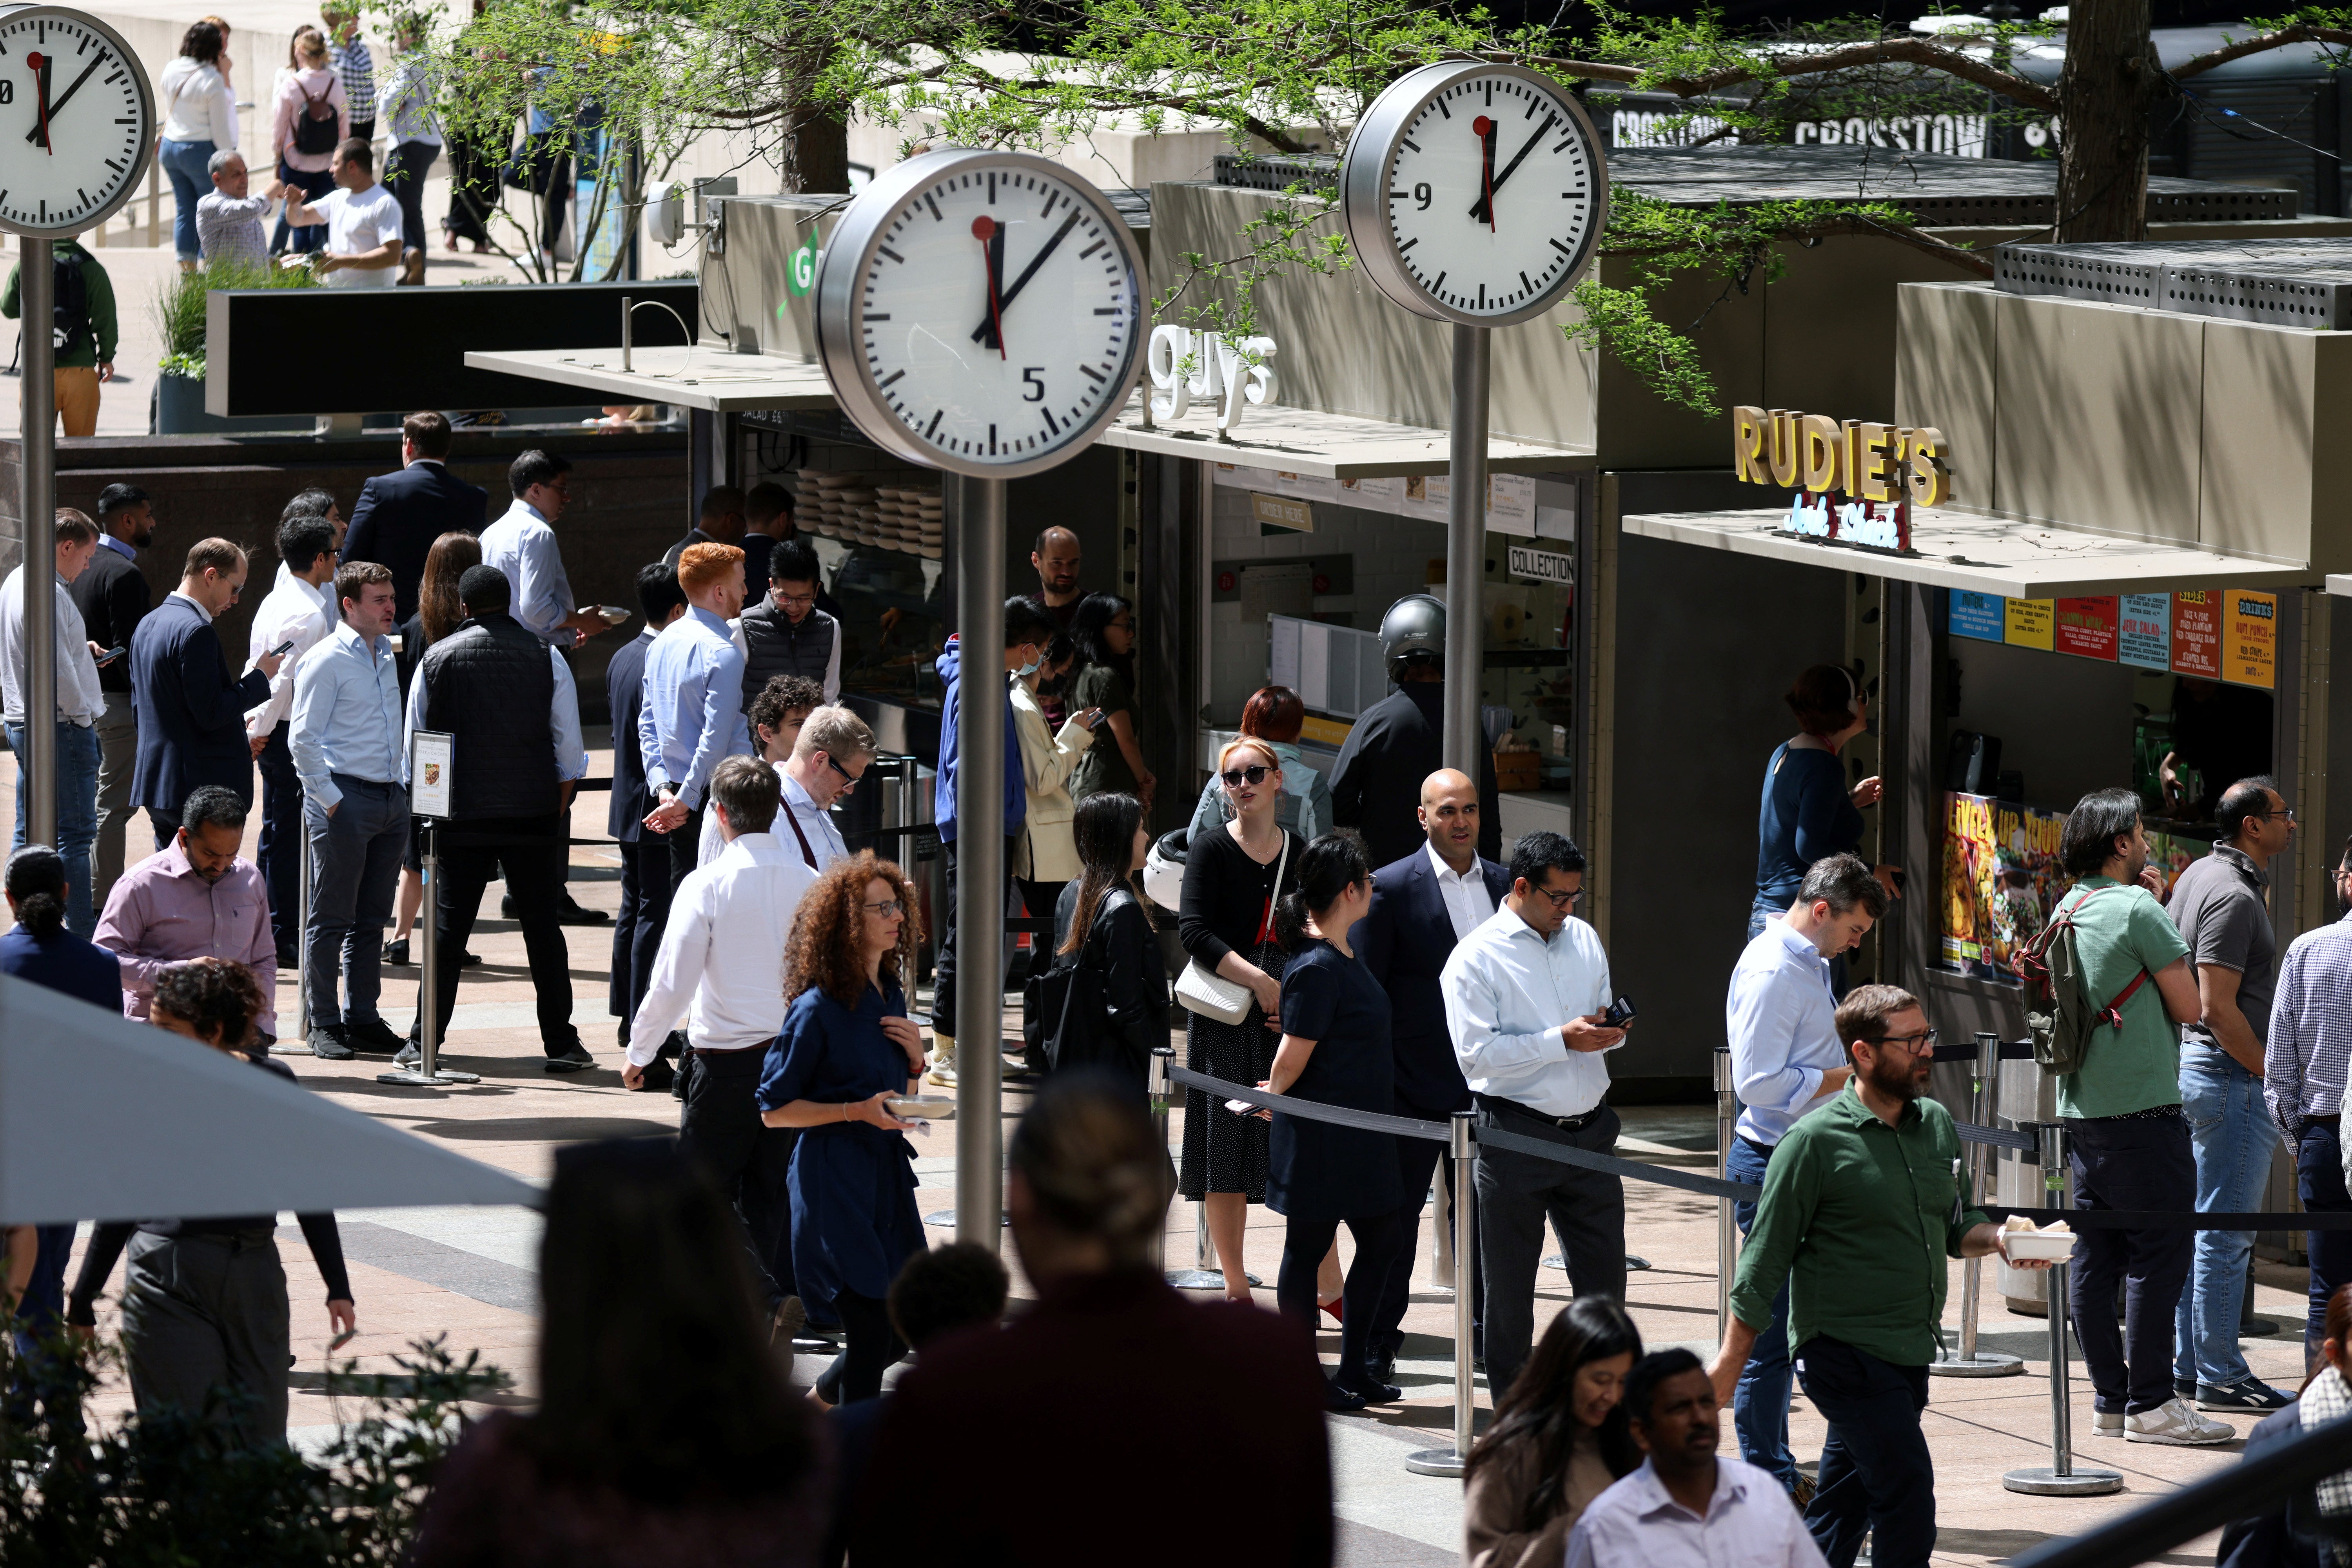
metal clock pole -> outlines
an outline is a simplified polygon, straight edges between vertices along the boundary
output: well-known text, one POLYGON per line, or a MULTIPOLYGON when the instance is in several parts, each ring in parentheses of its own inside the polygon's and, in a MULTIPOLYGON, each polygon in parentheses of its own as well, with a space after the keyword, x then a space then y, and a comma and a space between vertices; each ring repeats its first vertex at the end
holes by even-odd
POLYGON ((53 245, 48 238, 26 236, 20 239, 21 350, 21 523, 25 627, 28 652, 23 752, 17 757, 19 787, 26 790, 27 842, 56 846, 58 823, 56 713, 57 651, 54 582, 55 432, 53 245))
POLYGON ((956 1046, 957 1239, 999 1251, 1003 1221, 1001 1088, 1003 991, 1005 716, 1010 697, 1002 668, 987 660, 998 653, 1005 593, 1006 480, 957 476, 957 622, 962 652, 959 689, 955 928, 959 985, 952 1025, 956 1046))
POLYGON ((1443 765, 1480 779, 1479 756, 1484 744, 1480 716, 1484 630, 1483 593, 1488 414, 1492 329, 1456 322, 1453 327, 1453 371, 1450 423, 1445 672, 1442 737, 1443 765))

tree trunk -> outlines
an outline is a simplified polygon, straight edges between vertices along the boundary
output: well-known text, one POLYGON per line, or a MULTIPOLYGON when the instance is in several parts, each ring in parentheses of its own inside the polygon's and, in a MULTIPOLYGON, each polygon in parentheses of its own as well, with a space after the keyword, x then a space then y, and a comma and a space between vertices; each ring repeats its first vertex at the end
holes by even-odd
POLYGON ((845 193, 850 190, 846 141, 846 120, 810 109, 796 115, 786 146, 787 162, 782 178, 786 191, 826 194, 845 193))
POLYGON ((2146 203, 2150 115, 2163 84, 2150 37, 2150 0, 2090 0, 2072 5, 2058 91, 2063 113, 2056 237, 2059 242, 2122 241, 2146 238, 2146 203))

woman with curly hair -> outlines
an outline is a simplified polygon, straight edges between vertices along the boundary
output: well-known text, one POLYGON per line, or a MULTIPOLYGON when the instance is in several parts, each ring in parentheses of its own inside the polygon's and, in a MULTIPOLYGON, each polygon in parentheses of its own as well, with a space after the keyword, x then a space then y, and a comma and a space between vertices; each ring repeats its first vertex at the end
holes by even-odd
MULTIPOLYGON (((226 1424, 236 1439, 251 1448, 283 1443, 287 1421, 290 1331, 286 1278, 275 1240, 275 1215, 102 1223, 95 1228, 68 1306, 68 1323, 93 1327, 95 1301, 128 1245, 122 1306, 123 1335, 134 1402, 142 1418, 166 1408, 226 1424)), ((295 1076, 284 1063, 247 1046, 264 997, 251 972, 234 961, 208 956, 171 964, 158 974, 149 1010, 150 1023, 291 1082, 295 1076)), ((355 1332, 355 1308, 333 1214, 325 1212, 297 1215, 327 1291, 327 1314, 335 1331, 355 1332)))
POLYGON ((845 1348, 815 1385, 819 1398, 836 1405, 876 1396, 885 1370, 904 1353, 884 1306, 890 1285, 907 1258, 925 1249, 907 1131, 912 1127, 887 1107, 925 1067, 919 1033, 907 1015, 905 980, 912 976, 919 929, 914 890, 898 866, 868 851, 835 863, 803 895, 787 950, 785 1025, 768 1052, 757 1100, 765 1125, 801 1130, 789 1171, 792 1260, 802 1295, 816 1318, 828 1304, 845 1329, 845 1348))

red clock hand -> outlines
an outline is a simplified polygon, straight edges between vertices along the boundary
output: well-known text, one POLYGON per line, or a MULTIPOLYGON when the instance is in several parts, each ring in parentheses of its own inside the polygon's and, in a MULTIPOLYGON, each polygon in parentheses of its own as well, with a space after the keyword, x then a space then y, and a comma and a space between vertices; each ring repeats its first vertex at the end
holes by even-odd
POLYGON ((971 232, 982 242, 987 285, 990 316, 1001 360, 1008 357, 1002 326, 1000 294, 1001 249, 997 245, 1003 232, 992 217, 983 214, 972 220, 971 232))
POLYGON ((37 52, 30 52, 26 57, 26 66, 35 73, 39 120, 39 138, 46 153, 54 154, 48 126, 49 112, 47 97, 48 58, 37 52))
POLYGON ((1491 118, 1481 114, 1472 121, 1472 129, 1481 141, 1483 202, 1491 233, 1496 229, 1493 193, 1493 157, 1495 143, 1496 123, 1491 118))

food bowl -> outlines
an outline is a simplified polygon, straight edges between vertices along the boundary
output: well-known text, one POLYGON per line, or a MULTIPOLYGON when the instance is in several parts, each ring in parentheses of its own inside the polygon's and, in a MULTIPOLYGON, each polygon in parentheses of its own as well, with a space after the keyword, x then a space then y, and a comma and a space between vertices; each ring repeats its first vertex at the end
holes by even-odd
POLYGON ((2003 1231, 2002 1238, 2010 1261, 2042 1260, 2059 1262, 2069 1260, 2077 1237, 2069 1231, 2027 1230, 2003 1231))
POLYGON ((890 1113, 903 1120, 946 1120, 954 1118, 957 1103, 950 1097, 921 1095, 894 1097, 885 1103, 890 1113))

